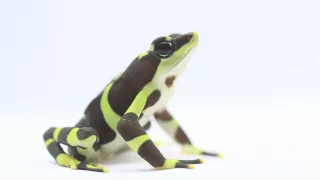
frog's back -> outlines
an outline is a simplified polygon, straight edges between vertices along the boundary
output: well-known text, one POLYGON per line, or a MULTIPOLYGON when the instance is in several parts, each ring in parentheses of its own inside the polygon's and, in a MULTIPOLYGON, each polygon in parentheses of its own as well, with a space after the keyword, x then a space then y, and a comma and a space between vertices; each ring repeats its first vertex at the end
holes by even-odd
MULTIPOLYGON (((117 76, 110 82, 105 87, 89 104, 85 110, 83 118, 79 122, 76 126, 79 127, 92 127, 96 130, 99 135, 100 139, 100 144, 106 144, 111 142, 115 139, 117 135, 113 127, 130 106, 136 96, 141 90, 146 83, 145 81, 151 81, 148 79, 140 78, 136 78, 133 80, 122 73, 117 76), (104 103, 108 107, 102 107, 104 103)), ((132 66, 136 65, 134 60, 131 65, 132 66)))
MULTIPOLYGON (((146 85, 152 81, 156 73, 160 60, 156 58, 151 54, 147 54, 141 58, 137 57, 126 69, 125 71, 117 75, 104 89, 98 96, 91 101, 85 111, 85 117, 76 125, 79 127, 92 127, 96 130, 99 135, 100 139, 100 144, 106 144, 111 142, 116 139, 117 135, 115 130, 118 122, 125 113, 132 103, 136 97, 142 90, 146 85)), ((150 116, 153 112, 149 111, 144 115, 142 113, 139 119, 143 121, 139 121, 142 126, 146 125, 148 116, 150 116)), ((149 98, 143 110, 150 106, 149 98)), ((160 94, 159 95, 158 99, 160 98, 160 94)))

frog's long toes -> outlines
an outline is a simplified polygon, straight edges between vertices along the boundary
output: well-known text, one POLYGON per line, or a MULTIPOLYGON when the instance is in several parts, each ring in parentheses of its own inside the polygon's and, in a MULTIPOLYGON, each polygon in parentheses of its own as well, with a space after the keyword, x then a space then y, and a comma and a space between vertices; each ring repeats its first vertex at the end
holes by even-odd
POLYGON ((225 156, 221 153, 215 153, 203 151, 201 154, 206 156, 210 156, 219 158, 223 158, 225 156))
POLYGON ((204 159, 195 159, 193 160, 179 160, 179 162, 189 164, 202 164, 203 160, 204 159))
POLYGON ((104 167, 102 164, 96 164, 98 165, 93 164, 81 163, 78 165, 78 169, 90 171, 101 172, 108 173, 109 171, 109 169, 104 167))

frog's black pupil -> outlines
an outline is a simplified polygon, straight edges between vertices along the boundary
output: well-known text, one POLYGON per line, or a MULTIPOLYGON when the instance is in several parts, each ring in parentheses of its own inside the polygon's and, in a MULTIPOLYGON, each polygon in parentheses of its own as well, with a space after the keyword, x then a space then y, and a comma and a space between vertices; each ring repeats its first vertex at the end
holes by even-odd
POLYGON ((165 42, 157 44, 155 48, 156 52, 160 55, 167 55, 171 53, 172 49, 171 43, 167 42, 165 42))

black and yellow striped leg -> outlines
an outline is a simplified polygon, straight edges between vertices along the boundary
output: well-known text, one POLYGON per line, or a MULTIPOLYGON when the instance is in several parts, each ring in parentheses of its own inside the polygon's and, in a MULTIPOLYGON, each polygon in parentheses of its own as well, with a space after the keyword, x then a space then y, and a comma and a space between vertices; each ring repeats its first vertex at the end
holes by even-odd
POLYGON ((172 138, 177 142, 180 144, 192 144, 191 141, 184 131, 180 125, 172 116, 168 111, 169 110, 164 109, 163 111, 154 113, 154 116, 160 127, 172 138))
POLYGON ((139 123, 137 114, 131 112, 124 115, 121 119, 117 125, 117 130, 119 133, 127 143, 131 149, 138 153, 138 155, 148 162, 151 165, 156 168, 162 169, 179 168, 193 168, 193 164, 198 164, 202 162, 200 159, 190 160, 182 160, 166 159, 152 141, 148 135, 145 130, 139 123))
POLYGON ((86 158, 86 153, 95 152, 99 150, 99 138, 96 130, 90 127, 79 128, 75 127, 51 127, 45 132, 43 136, 47 150, 56 161, 59 165, 70 168, 74 169, 94 171, 101 172, 107 172, 108 170, 101 165, 96 165, 89 163, 85 162, 86 158), (72 148, 68 151, 73 154, 71 155, 65 153, 60 144, 64 144, 72 148))
MULTIPOLYGON (((167 109, 162 110, 164 111, 154 113, 154 116, 160 127, 176 142, 181 145, 182 145, 182 152, 184 153, 198 155, 202 155, 219 157, 223 157, 224 156, 220 153, 208 152, 198 148, 194 146, 193 145, 191 141, 185 132, 180 125, 169 112, 167 109)), ((164 142, 162 142, 162 145, 163 145, 167 144, 164 142)), ((158 142, 158 144, 161 144, 161 142, 158 142)))
MULTIPOLYGON (((123 148, 119 150, 116 154, 118 154, 129 151, 130 150, 132 150, 130 146, 124 146, 123 148)), ((151 121, 149 120, 143 127, 145 131, 149 130, 151 126, 151 121)))

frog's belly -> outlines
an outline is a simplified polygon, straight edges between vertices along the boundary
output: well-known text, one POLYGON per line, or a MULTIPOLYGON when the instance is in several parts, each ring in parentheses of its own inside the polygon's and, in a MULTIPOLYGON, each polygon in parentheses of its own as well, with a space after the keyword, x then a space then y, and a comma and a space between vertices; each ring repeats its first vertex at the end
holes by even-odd
MULTIPOLYGON (((139 121, 140 125, 142 126, 146 125, 155 112, 160 111, 164 108, 173 95, 174 91, 174 89, 173 88, 165 91, 162 91, 162 94, 158 101, 152 106, 143 111, 143 116, 139 121)), ((125 148, 128 148, 128 146, 121 136, 118 134, 117 134, 115 139, 111 142, 101 146, 101 154, 103 159, 107 159, 110 156, 120 151, 125 148)))

